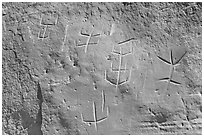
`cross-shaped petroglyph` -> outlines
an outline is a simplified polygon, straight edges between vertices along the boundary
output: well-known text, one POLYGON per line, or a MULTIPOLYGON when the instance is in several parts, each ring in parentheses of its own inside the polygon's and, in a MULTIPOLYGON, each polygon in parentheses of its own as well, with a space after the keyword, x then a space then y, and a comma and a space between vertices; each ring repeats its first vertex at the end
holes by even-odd
POLYGON ((42 18, 43 20, 42 15, 40 21, 40 26, 41 26, 45 27, 43 29, 43 33, 41 35, 41 29, 38 34, 38 39, 42 39, 43 42, 44 38, 48 38, 44 36, 46 35, 45 34, 47 30, 48 25, 43 25, 42 22, 42 18))
POLYGON ((104 121, 108 118, 109 114, 109 108, 107 108, 107 116, 106 116, 102 118, 98 119, 97 115, 97 111, 95 102, 93 100, 93 120, 84 120, 83 114, 81 112, 81 117, 82 123, 88 124, 93 123, 95 128, 96 132, 98 131, 98 124, 104 121))
MULTIPOLYGON (((113 61, 111 64, 111 70, 114 72, 118 72, 119 77, 120 76, 120 72, 123 72, 127 70, 127 65, 126 63, 125 68, 122 68, 122 61, 123 57, 127 56, 133 53, 133 47, 130 47, 130 50, 128 52, 124 53, 122 52, 122 48, 121 46, 119 51, 115 51, 114 48, 116 46, 113 46, 111 53, 119 56, 119 68, 113 68, 113 61)), ((124 44, 129 42, 135 39, 133 38, 126 40, 118 43, 118 45, 124 44)))
POLYGON ((171 48, 170 55, 170 61, 168 61, 165 59, 159 56, 157 56, 158 58, 159 59, 163 62, 167 64, 168 65, 170 65, 170 70, 169 77, 160 78, 159 81, 166 81, 168 82, 166 90, 167 89, 168 91, 170 83, 172 84, 179 85, 182 83, 175 81, 172 79, 174 71, 176 66, 180 65, 179 63, 183 58, 187 52, 186 50, 185 52, 178 60, 174 62, 173 57, 173 53, 171 52, 173 52, 171 48))
POLYGON ((91 39, 95 37, 101 36, 101 34, 100 33, 94 34, 94 28, 93 28, 90 34, 86 33, 83 33, 81 29, 80 35, 84 37, 87 37, 87 39, 86 43, 78 44, 76 40, 76 46, 81 47, 81 46, 84 47, 85 45, 85 54, 88 50, 88 46, 91 45, 96 45, 99 43, 97 42, 91 42, 91 39))
POLYGON ((43 22, 43 18, 41 14, 40 22, 40 26, 43 26, 43 32, 41 29, 38 34, 38 39, 42 39, 42 41, 46 38, 50 37, 49 36, 48 34, 46 37, 45 33, 46 34, 48 26, 52 26, 57 24, 58 20, 58 15, 56 18, 53 24, 51 21, 51 23, 47 22, 43 22))
POLYGON ((132 66, 130 70, 127 69, 127 65, 126 63, 125 68, 122 68, 122 59, 123 57, 133 53, 133 48, 130 48, 132 49, 128 52, 124 53, 122 52, 122 48, 121 46, 119 52, 114 50, 114 46, 113 45, 112 54, 115 54, 119 56, 119 64, 118 68, 113 68, 113 64, 111 62, 111 71, 113 72, 117 72, 117 75, 116 82, 111 81, 108 76, 107 74, 107 70, 105 70, 105 80, 112 85, 116 86, 116 93, 118 90, 118 86, 126 83, 130 80, 131 76, 132 68, 132 66), (120 80, 121 78, 121 74, 122 72, 127 73, 125 72, 129 71, 129 75, 128 78, 122 81, 120 80))

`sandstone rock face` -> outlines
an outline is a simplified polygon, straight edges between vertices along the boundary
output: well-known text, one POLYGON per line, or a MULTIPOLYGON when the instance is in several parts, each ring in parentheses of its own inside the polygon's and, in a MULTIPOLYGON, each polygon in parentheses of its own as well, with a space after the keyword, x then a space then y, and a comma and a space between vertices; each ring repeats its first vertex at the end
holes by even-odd
POLYGON ((2 114, 2 124, 3 134, 16 135, 79 135, 94 134, 98 135, 159 134, 201 134, 202 128, 202 104, 201 61, 202 3, 197 3, 2 3, 2 114))

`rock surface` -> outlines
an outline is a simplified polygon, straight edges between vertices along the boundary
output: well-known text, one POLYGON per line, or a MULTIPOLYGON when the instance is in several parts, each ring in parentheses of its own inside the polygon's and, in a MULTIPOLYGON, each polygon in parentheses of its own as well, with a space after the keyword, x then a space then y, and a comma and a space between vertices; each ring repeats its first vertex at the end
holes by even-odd
POLYGON ((108 135, 117 134, 125 135, 130 134, 201 134, 202 128, 202 89, 201 67, 202 27, 202 3, 125 3, 2 3, 2 80, 3 84, 2 99, 2 125, 4 134, 14 135, 43 135, 104 134, 108 135))

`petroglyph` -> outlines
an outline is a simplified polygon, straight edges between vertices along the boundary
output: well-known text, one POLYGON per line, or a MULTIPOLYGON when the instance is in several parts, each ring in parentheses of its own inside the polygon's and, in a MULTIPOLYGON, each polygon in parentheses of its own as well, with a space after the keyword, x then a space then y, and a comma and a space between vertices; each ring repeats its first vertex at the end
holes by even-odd
POLYGON ((171 61, 168 61, 165 59, 159 56, 158 57, 157 55, 158 59, 167 64, 170 66, 170 72, 168 77, 164 78, 157 79, 160 81, 167 81, 167 85, 166 89, 168 92, 169 88, 170 83, 177 85, 180 85, 181 83, 176 81, 172 79, 174 71, 175 71, 175 67, 179 65, 179 63, 183 58, 186 54, 187 52, 186 50, 183 55, 175 62, 174 63, 173 56, 173 52, 171 48, 170 53, 170 58, 169 56, 170 60, 171 61))
POLYGON ((57 25, 58 18, 58 14, 57 17, 52 16, 51 14, 47 15, 41 14, 40 21, 39 25, 43 28, 39 31, 38 35, 38 39, 42 39, 42 41, 47 38, 49 37, 49 33, 47 29, 48 29, 49 26, 52 26, 57 25))
POLYGON ((106 120, 107 119, 109 114, 108 115, 108 110, 107 112, 107 116, 105 117, 101 117, 103 118, 98 119, 97 114, 97 110, 95 102, 93 100, 93 106, 92 104, 93 110, 93 120, 84 120, 83 114, 81 112, 81 118, 83 123, 87 124, 92 123, 94 124, 94 127, 97 133, 98 130, 98 124, 106 120))
POLYGON ((94 34, 94 28, 92 29, 90 34, 82 32, 82 31, 81 29, 80 35, 84 37, 87 37, 87 39, 86 43, 78 43, 76 40, 76 46, 81 47, 85 47, 85 54, 86 54, 88 50, 88 46, 91 45, 96 45, 99 43, 97 42, 91 42, 91 41, 93 38, 101 36, 101 34, 100 33, 94 34))
POLYGON ((39 2, 24 3, 2 2, 2 9, 2 88, 2 133, 9 135, 30 135, 34 134, 53 135, 74 135, 93 134, 98 135, 157 134, 202 134, 202 38, 202 2, 173 3, 129 2, 113 3, 115 2, 89 3, 61 2, 57 3, 51 2, 39 2))

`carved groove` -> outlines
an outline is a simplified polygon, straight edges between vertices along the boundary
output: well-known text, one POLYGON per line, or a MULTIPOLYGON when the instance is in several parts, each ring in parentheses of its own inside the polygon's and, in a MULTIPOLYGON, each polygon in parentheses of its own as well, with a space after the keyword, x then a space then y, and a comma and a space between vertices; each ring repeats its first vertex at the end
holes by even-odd
POLYGON ((180 62, 187 52, 187 51, 181 56, 179 60, 174 63, 173 58, 173 53, 172 48, 170 52, 170 56, 169 59, 170 57, 170 62, 163 58, 159 56, 157 56, 161 61, 169 65, 170 65, 170 70, 169 77, 161 78, 157 80, 162 81, 167 81, 168 82, 167 85, 166 89, 168 92, 170 83, 173 84, 177 85, 181 85, 181 83, 172 79, 172 78, 174 71, 175 67, 180 64, 177 64, 180 62))
POLYGON ((129 39, 128 39, 124 41, 119 42, 118 45, 124 44, 134 40, 136 40, 136 38, 131 38, 129 39))
POLYGON ((91 45, 96 45, 99 43, 95 42, 90 42, 93 37, 97 37, 101 35, 102 34, 93 34, 94 29, 93 28, 90 34, 84 33, 83 33, 81 29, 80 34, 80 35, 84 37, 87 37, 87 39, 86 43, 78 44, 76 40, 75 43, 76 41, 76 45, 77 47, 81 47, 85 46, 85 54, 88 50, 88 46, 91 45))
POLYGON ((93 100, 93 107, 92 105, 93 109, 93 120, 84 120, 83 114, 81 112, 81 117, 82 123, 86 123, 85 124, 89 123, 93 123, 95 128, 96 132, 98 131, 98 124, 106 120, 107 119, 109 114, 108 115, 108 110, 107 112, 107 116, 102 118, 98 119, 97 115, 97 111, 95 102, 93 100))

